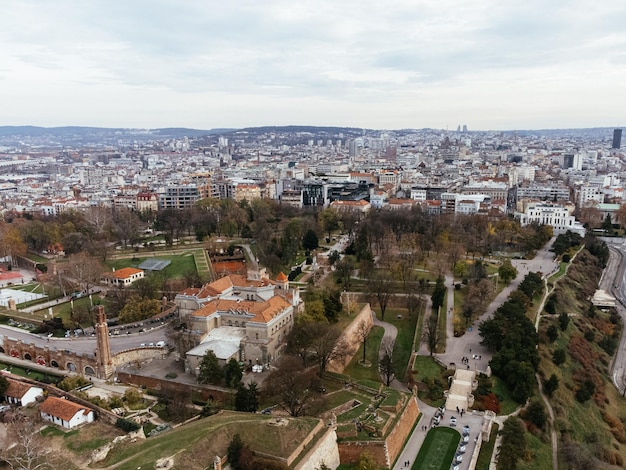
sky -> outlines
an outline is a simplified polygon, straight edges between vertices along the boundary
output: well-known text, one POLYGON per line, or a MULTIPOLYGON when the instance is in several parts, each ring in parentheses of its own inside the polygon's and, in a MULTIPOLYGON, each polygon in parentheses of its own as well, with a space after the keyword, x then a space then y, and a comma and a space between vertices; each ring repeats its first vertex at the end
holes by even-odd
POLYGON ((85 126, 148 128, 167 127, 216 128, 273 125, 316 125, 391 129, 428 127, 454 130, 465 123, 469 130, 493 130, 621 126, 626 120, 626 3, 622 0, 453 0, 168 0, 4 0, 0 23, 0 125, 85 126))

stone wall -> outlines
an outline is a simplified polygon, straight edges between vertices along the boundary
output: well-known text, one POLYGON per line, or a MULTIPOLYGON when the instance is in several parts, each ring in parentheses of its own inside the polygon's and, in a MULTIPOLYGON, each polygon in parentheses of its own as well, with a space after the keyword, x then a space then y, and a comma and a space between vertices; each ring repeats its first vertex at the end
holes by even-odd
POLYGON ((139 347, 121 351, 111 358, 115 367, 135 362, 141 362, 153 359, 164 359, 168 354, 167 348, 151 347, 139 347))
POLYGON ((390 432, 386 440, 388 455, 391 462, 386 465, 390 466, 396 459, 399 455, 418 418, 420 412, 416 398, 413 394, 409 399, 409 401, 402 414, 394 427, 390 432))
POLYGON ((342 464, 358 464, 362 455, 367 453, 374 459, 377 464, 388 468, 388 460, 386 447, 384 441, 353 441, 351 442, 344 442, 338 443, 339 456, 342 464))
POLYGON ((402 413, 387 436, 384 441, 345 441, 338 443, 339 453, 342 464, 355 464, 359 462, 361 454, 368 453, 374 458, 378 465, 390 468, 399 455, 417 420, 420 413, 416 398, 412 395, 402 413))
POLYGON ((301 462, 294 467, 294 470, 318 470, 323 462, 329 469, 334 470, 340 465, 340 458, 337 443, 337 437, 334 428, 328 428, 322 437, 318 441, 315 446, 302 458, 301 462))
POLYGON ((223 402, 231 399, 231 391, 225 388, 208 385, 193 384, 189 384, 174 382, 170 380, 144 376, 122 372, 117 372, 118 380, 123 383, 147 388, 156 391, 160 391, 172 393, 188 391, 192 393, 203 400, 212 400, 218 402, 223 402))
POLYGON ((339 360, 331 361, 327 368, 329 372, 343 373, 344 369, 350 362, 361 346, 361 340, 357 334, 359 326, 362 320, 371 326, 373 322, 370 304, 366 304, 359 313, 343 332, 338 343, 344 342, 348 345, 347 349, 348 353, 339 360))

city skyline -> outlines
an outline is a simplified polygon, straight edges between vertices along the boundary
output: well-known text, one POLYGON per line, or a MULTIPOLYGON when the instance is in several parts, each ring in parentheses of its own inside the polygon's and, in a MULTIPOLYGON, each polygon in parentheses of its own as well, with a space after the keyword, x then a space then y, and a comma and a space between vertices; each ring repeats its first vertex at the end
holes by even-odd
POLYGON ((0 125, 131 127, 136 128, 187 127, 200 129, 298 124, 391 129, 431 127, 452 129, 467 123, 469 130, 486 130, 597 127, 621 127, 626 95, 619 92, 626 67, 626 35, 621 28, 626 6, 612 0, 598 6, 587 1, 511 4, 489 0, 467 3, 444 1, 396 1, 383 4, 373 2, 281 1, 221 3, 213 2, 135 2, 124 4, 67 0, 46 4, 30 1, 11 1, 0 22, 0 125))

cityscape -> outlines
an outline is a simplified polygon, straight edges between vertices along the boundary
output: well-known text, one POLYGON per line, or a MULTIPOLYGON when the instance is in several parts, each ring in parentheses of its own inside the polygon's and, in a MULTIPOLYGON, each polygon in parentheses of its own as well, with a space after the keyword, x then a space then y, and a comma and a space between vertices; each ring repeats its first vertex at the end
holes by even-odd
POLYGON ((608 470, 626 468, 626 179, 625 92, 626 2, 527 2, 426 0, 162 1, 103 2, 8 0, 0 18, 0 470, 608 470))
POLYGON ((11 469, 30 452, 33 463, 51 468, 294 468, 298 469, 351 468, 530 468, 609 468, 621 463, 620 411, 626 384, 626 350, 621 346, 624 311, 624 156, 621 128, 496 131, 475 131, 466 123, 453 129, 383 130, 304 126, 201 130, 6 126, 0 128, 1 285, 0 362, 3 366, 2 438, 10 443, 0 457, 11 469), (589 445, 589 432, 614 440, 613 450, 589 445), (41 450, 46 446, 69 446, 70 453, 41 450), (32 420, 41 423, 41 434, 29 432, 32 420), (591 430, 581 434, 568 426, 575 424, 591 430), (590 419, 593 406, 604 418, 590 419), (66 444, 68 429, 79 430, 66 444), (94 452, 71 450, 85 445, 94 452))

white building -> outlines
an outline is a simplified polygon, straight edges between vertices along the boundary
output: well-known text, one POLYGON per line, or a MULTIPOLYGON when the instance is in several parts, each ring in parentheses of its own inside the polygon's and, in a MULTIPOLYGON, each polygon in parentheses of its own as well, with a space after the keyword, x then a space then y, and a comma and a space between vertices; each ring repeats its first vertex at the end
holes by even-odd
POLYGON ((598 186, 584 185, 578 188, 577 195, 577 201, 579 207, 585 207, 591 204, 593 205, 603 203, 604 201, 604 193, 603 188, 598 186))
POLYGON ((40 414, 43 419, 66 428, 70 429, 84 423, 94 422, 94 410, 65 399, 54 397, 48 397, 40 407, 40 414))
POLYGON ((569 213, 568 209, 560 205, 542 202, 534 203, 528 205, 524 213, 516 213, 516 217, 519 218, 521 225, 525 226, 533 223, 537 223, 552 226, 555 235, 563 234, 569 231, 576 233, 584 237, 585 235, 585 229, 581 223, 575 220, 575 217, 569 213))
POLYGON ((35 403, 38 398, 43 397, 43 389, 39 387, 36 387, 26 383, 11 379, 7 377, 9 385, 4 393, 7 403, 23 407, 35 403))

